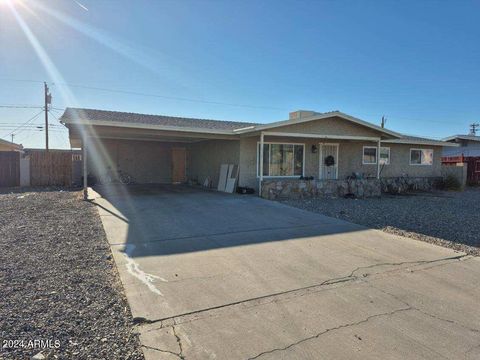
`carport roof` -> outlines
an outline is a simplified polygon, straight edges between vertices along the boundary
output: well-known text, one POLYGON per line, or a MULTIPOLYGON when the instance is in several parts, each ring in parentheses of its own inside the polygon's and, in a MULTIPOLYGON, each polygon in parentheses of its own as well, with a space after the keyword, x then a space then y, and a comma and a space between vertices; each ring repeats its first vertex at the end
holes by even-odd
POLYGON ((63 124, 88 125, 98 125, 102 126, 147 129, 221 135, 230 137, 236 135, 257 133, 261 131, 267 132, 271 129, 284 126, 334 117, 339 117, 362 126, 375 130, 389 137, 381 141, 389 143, 412 144, 442 146, 458 146, 458 144, 443 141, 400 134, 338 111, 323 113, 317 113, 303 118, 286 120, 263 124, 248 122, 229 121, 156 115, 134 113, 69 107, 65 111, 60 120, 63 124))
POLYGON ((67 108, 59 120, 65 123, 73 123, 81 121, 87 121, 94 125, 96 122, 104 124, 110 122, 114 125, 117 123, 154 125, 161 126, 204 129, 209 130, 234 130, 256 125, 256 123, 241 122, 217 120, 193 118, 178 117, 159 115, 154 115, 124 112, 89 109, 73 108, 67 108))

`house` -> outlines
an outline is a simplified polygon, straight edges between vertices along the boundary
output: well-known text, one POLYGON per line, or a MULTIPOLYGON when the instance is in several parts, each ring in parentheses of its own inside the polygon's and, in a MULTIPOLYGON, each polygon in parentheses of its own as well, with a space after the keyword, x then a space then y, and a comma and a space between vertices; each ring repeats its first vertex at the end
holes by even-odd
POLYGON ((0 187, 12 187, 20 185, 20 169, 21 155, 23 152, 23 146, 15 143, 0 139, 0 187))
POLYGON ((322 113, 301 110, 290 113, 288 120, 264 124, 187 118, 74 108, 67 108, 60 119, 68 129, 72 147, 83 147, 85 172, 100 177, 106 173, 127 173, 138 183, 176 183, 191 180, 202 184, 205 178, 210 177, 216 184, 221 163, 239 164, 238 186, 252 187, 264 197, 286 195, 287 191, 300 192, 304 195, 337 192, 352 192, 360 196, 378 194, 381 186, 394 186, 396 179, 407 179, 415 186, 430 186, 434 180, 441 176, 441 155, 443 146, 458 146, 452 143, 403 135, 337 111, 322 113), (349 183, 346 189, 346 179, 357 180, 362 187, 349 183), (307 177, 314 180, 299 180, 307 177))
POLYGON ((446 142, 457 144, 459 147, 444 147, 442 155, 442 163, 447 164, 454 165, 463 163, 467 164, 467 183, 473 183, 480 184, 480 137, 473 134, 467 135, 453 135, 442 140, 446 142))
POLYGON ((1 152, 8 151, 20 151, 20 153, 23 149, 23 147, 21 144, 17 144, 12 142, 1 139, 0 140, 0 150, 1 152))

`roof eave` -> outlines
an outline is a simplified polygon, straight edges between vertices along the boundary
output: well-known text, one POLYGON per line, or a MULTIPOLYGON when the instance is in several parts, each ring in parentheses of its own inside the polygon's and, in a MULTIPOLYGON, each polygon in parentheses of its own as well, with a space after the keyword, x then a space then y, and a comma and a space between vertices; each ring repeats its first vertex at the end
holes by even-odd
POLYGON ((472 136, 460 135, 455 135, 453 136, 447 137, 442 139, 442 141, 450 141, 458 139, 474 141, 476 141, 480 142, 480 137, 477 138, 479 139, 472 138, 472 136))
POLYGON ((200 133, 209 134, 230 135, 234 136, 238 134, 232 130, 209 129, 186 127, 178 127, 172 126, 158 125, 139 123, 128 123, 122 122, 94 120, 92 121, 72 121, 68 119, 63 119, 62 121, 65 125, 80 126, 100 126, 111 127, 132 128, 152 130, 176 131, 179 132, 200 133))
POLYGON ((402 144, 419 145, 439 146, 450 147, 458 147, 459 145, 460 144, 446 142, 442 141, 422 141, 407 139, 392 139, 390 140, 382 140, 382 143, 402 144))
POLYGON ((400 134, 395 132, 367 122, 338 111, 333 112, 325 113, 319 113, 311 116, 293 120, 285 120, 263 125, 259 126, 255 126, 252 128, 246 129, 243 131, 236 131, 236 133, 241 134, 245 134, 253 132, 267 130, 278 127, 299 124, 312 121, 320 120, 337 116, 352 122, 372 129, 389 135, 395 137, 400 138, 403 136, 400 134))

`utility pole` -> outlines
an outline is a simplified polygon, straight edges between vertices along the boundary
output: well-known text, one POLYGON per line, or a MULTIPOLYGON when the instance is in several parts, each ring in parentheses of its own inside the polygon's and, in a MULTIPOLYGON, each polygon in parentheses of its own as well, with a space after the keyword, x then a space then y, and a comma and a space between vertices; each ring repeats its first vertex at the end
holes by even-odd
POLYGON ((476 136, 476 131, 479 126, 480 128, 480 124, 478 123, 474 123, 470 124, 470 134, 474 136, 476 136))
POLYGON ((15 134, 12 133, 11 136, 11 141, 12 143, 15 141, 13 141, 15 134))
POLYGON ((382 128, 384 128, 387 120, 385 116, 382 116, 381 125, 382 128))
POLYGON ((49 89, 46 82, 44 82, 44 91, 45 109, 44 107, 45 113, 45 135, 46 147, 46 151, 50 150, 49 149, 49 145, 48 128, 48 105, 51 104, 51 100, 52 98, 50 92, 49 94, 49 89))

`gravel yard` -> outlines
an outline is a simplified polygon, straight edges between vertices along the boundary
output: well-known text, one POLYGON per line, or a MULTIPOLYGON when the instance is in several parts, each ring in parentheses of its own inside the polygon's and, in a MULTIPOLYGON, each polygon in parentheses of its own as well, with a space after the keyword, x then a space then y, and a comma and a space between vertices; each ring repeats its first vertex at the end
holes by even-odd
POLYGON ((471 188, 463 192, 447 192, 421 193, 399 196, 384 195, 380 198, 358 199, 348 199, 340 198, 332 199, 286 200, 281 202, 306 210, 320 213, 391 233, 433 243, 466 252, 473 255, 480 255, 480 188, 471 188))
POLYGON ((144 359, 134 325, 101 223, 93 205, 80 200, 79 192, 57 191, 42 191, 7 194, 0 194, 0 279, 0 331, 2 343, 0 359, 24 359, 36 354, 38 357, 66 359, 74 358, 91 359, 144 359), (50 341, 54 349, 25 349, 20 347, 30 345, 34 340, 50 341), (24 340, 23 345, 16 342, 17 348, 11 348, 16 340, 24 340))

